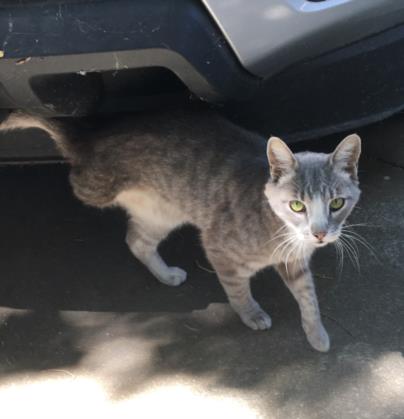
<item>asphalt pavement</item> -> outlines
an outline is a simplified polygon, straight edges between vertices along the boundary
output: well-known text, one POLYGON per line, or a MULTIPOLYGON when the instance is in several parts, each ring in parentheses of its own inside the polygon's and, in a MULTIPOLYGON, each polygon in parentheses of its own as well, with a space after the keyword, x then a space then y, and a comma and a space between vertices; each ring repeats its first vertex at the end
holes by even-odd
MULTIPOLYGON (((297 305, 273 270, 265 270, 253 281, 253 293, 273 319, 272 330, 257 333, 245 327, 228 305, 224 294, 201 249, 197 232, 191 228, 180 229, 162 245, 162 253, 168 263, 187 270, 189 279, 179 288, 171 288, 160 284, 131 254, 125 244, 126 215, 118 209, 102 211, 84 206, 73 196, 67 179, 68 167, 64 164, 40 165, 8 165, 0 168, 0 412, 2 419, 59 418, 216 418, 373 419, 404 418, 404 120, 402 116, 362 130, 364 155, 361 161, 360 174, 363 196, 349 223, 362 224, 356 228, 373 249, 359 246, 360 270, 346 257, 341 271, 333 247, 322 248, 314 258, 313 265, 324 324, 331 336, 331 351, 325 354, 314 351, 307 342, 301 327, 297 305)), ((294 149, 331 150, 338 138, 334 137, 323 141, 296 144, 294 149)))

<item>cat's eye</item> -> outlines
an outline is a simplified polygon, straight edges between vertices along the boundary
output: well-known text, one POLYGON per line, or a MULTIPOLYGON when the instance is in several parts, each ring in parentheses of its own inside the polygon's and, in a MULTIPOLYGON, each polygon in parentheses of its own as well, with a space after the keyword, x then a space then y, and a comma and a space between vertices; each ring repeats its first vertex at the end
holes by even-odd
POLYGON ((301 201, 295 200, 291 201, 290 201, 289 205, 292 210, 293 211, 298 213, 305 212, 306 208, 304 204, 301 201))
POLYGON ((331 211, 337 211, 343 207, 345 203, 345 199, 343 198, 336 198, 332 200, 331 199, 330 206, 331 211))

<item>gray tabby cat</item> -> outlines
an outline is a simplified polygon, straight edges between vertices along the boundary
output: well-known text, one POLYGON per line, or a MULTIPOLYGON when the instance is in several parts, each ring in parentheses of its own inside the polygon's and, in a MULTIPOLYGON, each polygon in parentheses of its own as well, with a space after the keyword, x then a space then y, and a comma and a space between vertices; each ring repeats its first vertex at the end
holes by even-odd
POLYGON ((359 199, 357 169, 361 148, 360 138, 356 135, 347 136, 331 154, 306 152, 294 154, 280 138, 271 137, 266 145, 262 138, 238 127, 210 111, 173 111, 116 120, 89 130, 69 127, 64 123, 14 112, 0 126, 0 130, 31 128, 42 128, 52 137, 72 166, 70 179, 75 195, 85 203, 97 207, 121 206, 129 213, 129 224, 126 241, 133 254, 144 263, 158 280, 169 286, 178 286, 186 280, 187 273, 180 268, 167 266, 157 251, 158 244, 173 230, 189 222, 200 229, 203 245, 233 308, 245 324, 254 330, 271 328, 271 318, 254 299, 250 290, 250 279, 258 271, 271 265, 275 268, 299 304, 303 328, 311 345, 319 351, 329 351, 329 337, 322 324, 309 262, 314 250, 337 240, 344 222, 359 199))

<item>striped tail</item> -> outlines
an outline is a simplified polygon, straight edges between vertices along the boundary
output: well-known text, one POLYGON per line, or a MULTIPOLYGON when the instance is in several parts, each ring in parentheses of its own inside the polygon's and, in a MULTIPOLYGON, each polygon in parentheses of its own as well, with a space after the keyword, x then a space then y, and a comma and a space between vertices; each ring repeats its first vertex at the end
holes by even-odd
POLYGON ((68 138, 67 131, 63 123, 52 119, 48 119, 38 116, 33 115, 20 111, 12 111, 0 124, 0 131, 18 130, 34 128, 43 130, 55 141, 56 145, 64 157, 73 163, 79 160, 80 155, 78 147, 72 141, 72 139, 68 138))

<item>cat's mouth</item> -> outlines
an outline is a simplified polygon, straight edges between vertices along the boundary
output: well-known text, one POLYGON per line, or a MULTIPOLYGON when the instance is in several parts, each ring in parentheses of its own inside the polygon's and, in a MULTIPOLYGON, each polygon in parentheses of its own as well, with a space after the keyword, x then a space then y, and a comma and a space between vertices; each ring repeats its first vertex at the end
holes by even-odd
POLYGON ((299 241, 315 247, 323 247, 336 241, 339 239, 340 233, 337 231, 328 231, 324 233, 321 238, 313 234, 309 231, 300 231, 293 228, 294 237, 299 241))
POLYGON ((310 232, 305 232, 303 235, 305 243, 310 243, 310 244, 315 247, 323 247, 334 242, 338 240, 339 236, 340 235, 338 231, 328 231, 321 234, 321 238, 319 233, 315 234, 309 231, 310 232))
POLYGON ((323 247, 329 244, 330 243, 332 242, 326 241, 318 241, 314 243, 316 247, 323 247))
POLYGON ((320 240, 316 239, 311 242, 317 247, 323 247, 334 242, 338 240, 339 236, 337 235, 329 235, 320 240))

